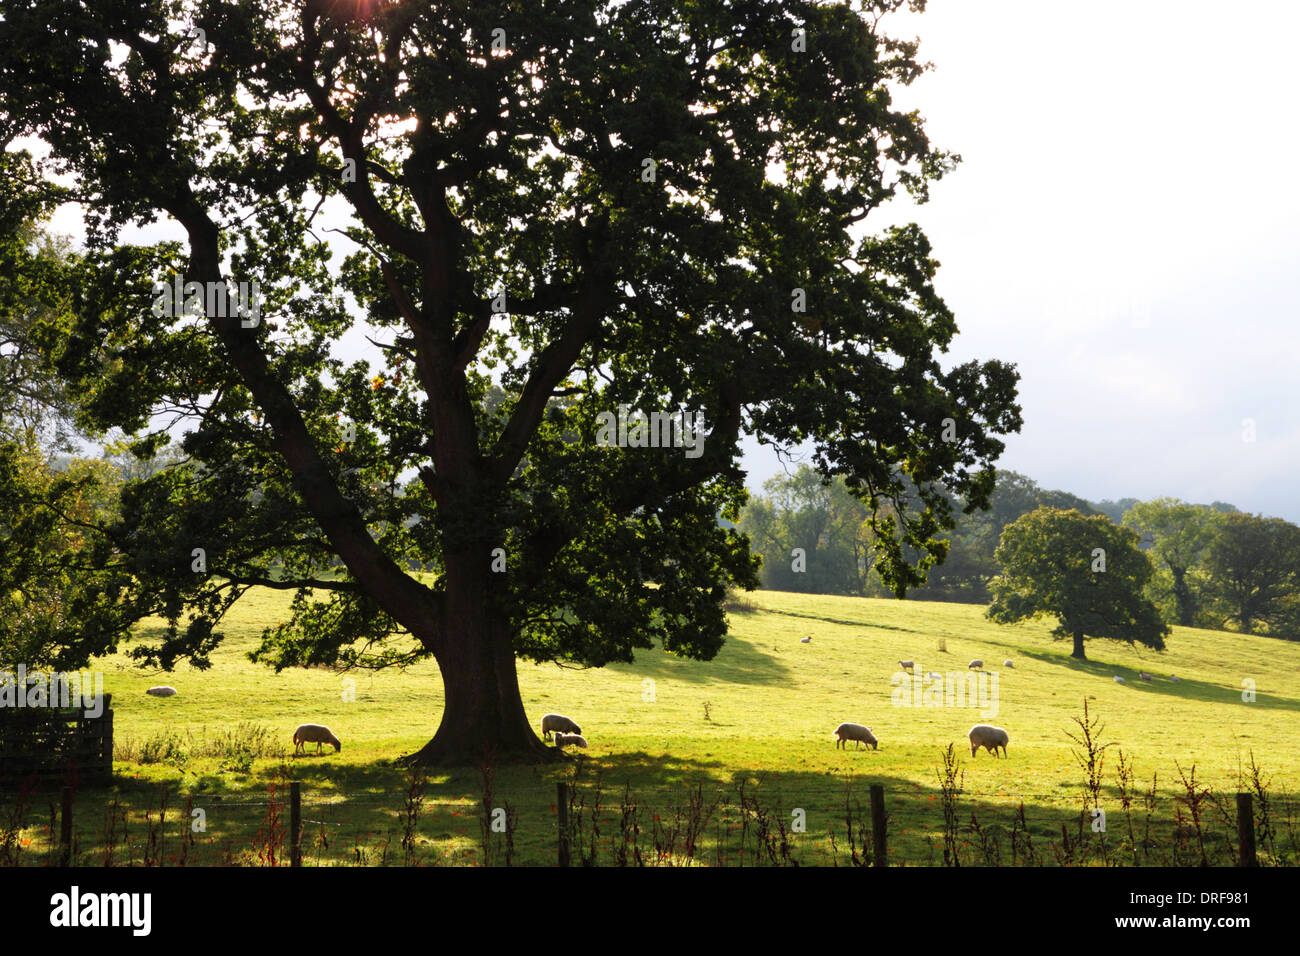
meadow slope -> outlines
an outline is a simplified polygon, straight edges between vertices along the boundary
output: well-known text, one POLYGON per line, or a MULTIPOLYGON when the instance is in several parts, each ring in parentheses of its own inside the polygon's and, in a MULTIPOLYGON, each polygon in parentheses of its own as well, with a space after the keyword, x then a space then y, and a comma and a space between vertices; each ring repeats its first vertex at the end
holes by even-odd
MULTIPOLYGON (((1033 833, 1049 838, 1081 808, 1083 773, 1072 756, 1069 737, 1086 699, 1105 732, 1136 765, 1139 786, 1159 794, 1158 816, 1173 811, 1180 768, 1211 788, 1232 792, 1251 753, 1278 790, 1294 791, 1300 774, 1300 644, 1216 631, 1175 628, 1164 653, 1100 640, 1088 642, 1089 661, 1074 661, 1065 642, 1051 640, 1050 622, 1003 626, 986 621, 982 607, 755 591, 731 615, 731 634, 716 661, 696 662, 649 651, 632 664, 585 670, 520 662, 520 683, 530 718, 555 710, 578 719, 590 744, 581 769, 583 781, 602 780, 607 796, 627 783, 651 805, 680 807, 688 783, 728 788, 745 779, 786 816, 794 806, 807 810, 809 840, 825 842, 827 829, 842 819, 847 787, 865 802, 867 783, 886 784, 895 853, 908 862, 932 862, 941 825, 936 772, 944 747, 955 743, 963 767, 962 820, 974 810, 1002 826, 1021 802, 1033 833), (981 657, 998 678, 997 712, 982 717, 977 707, 895 705, 898 659, 915 659, 916 671, 965 672, 968 660, 981 657), (1009 759, 970 755, 965 731, 983 720, 1005 727, 1010 734, 1009 759), (881 748, 836 750, 830 732, 842 720, 872 726, 881 748), (1243 680, 1255 681, 1253 702, 1242 701, 1243 680), (1156 675, 1150 684, 1137 680, 1139 669, 1156 675)), ((227 639, 205 672, 186 666, 169 675, 139 672, 121 655, 98 663, 113 699, 118 752, 118 798, 142 800, 161 779, 202 801, 249 802, 244 818, 217 814, 213 824, 233 860, 263 813, 257 804, 281 767, 303 784, 322 832, 355 832, 358 844, 394 824, 406 778, 394 760, 424 744, 436 726, 442 691, 433 662, 399 672, 341 674, 324 668, 275 672, 246 660, 262 629, 284 619, 290 596, 264 589, 245 596, 227 621, 227 639), (233 761, 188 746, 242 722, 263 725, 277 750, 301 721, 325 722, 345 741, 341 754, 233 761), (173 683, 180 695, 166 700, 142 693, 155 683, 173 683)), ((520 814, 518 853, 534 862, 552 859, 554 780, 575 772, 569 767, 499 768, 494 787, 520 814)), ((481 777, 471 769, 430 777, 430 810, 420 840, 440 852, 473 858, 481 777)), ((1115 748, 1107 752, 1107 800, 1114 801, 1115 748)))

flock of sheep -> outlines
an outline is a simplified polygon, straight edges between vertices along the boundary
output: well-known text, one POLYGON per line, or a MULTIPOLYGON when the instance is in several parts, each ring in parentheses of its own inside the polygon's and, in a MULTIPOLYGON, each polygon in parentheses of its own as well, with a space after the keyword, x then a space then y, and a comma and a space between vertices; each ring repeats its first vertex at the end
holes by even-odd
MULTIPOLYGON (((1005 729, 986 724, 975 724, 968 732, 972 758, 976 755, 979 748, 983 747, 997 757, 999 748, 1005 757, 1009 736, 1005 729)), ((864 743, 878 750, 878 742, 871 729, 861 724, 846 722, 839 725, 832 734, 838 748, 846 748, 847 741, 855 741, 859 750, 864 743)), ((968 665, 968 669, 981 671, 985 665, 983 659, 972 659, 968 665)), ((914 670, 914 660, 898 660, 900 667, 911 674, 914 670)), ((943 675, 934 671, 928 671, 926 677, 942 679, 943 675)), ((1009 659, 1003 661, 1003 667, 1014 669, 1013 661, 1009 659)), ((808 643, 811 638, 805 638, 800 642, 808 643)))
MULTIPOLYGON (((568 746, 586 748, 588 744, 577 723, 563 714, 548 713, 542 719, 541 726, 543 739, 553 739, 557 748, 568 746)), ((1005 757, 1009 736, 1005 729, 986 724, 975 724, 968 732, 972 758, 981 746, 997 757, 999 748, 1005 757)), ((316 742, 318 755, 322 752, 322 744, 333 744, 336 753, 341 751, 341 741, 324 725, 307 723, 297 727, 292 736, 296 754, 305 753, 305 744, 316 742)), ((837 726, 832 735, 837 748, 846 748, 847 742, 855 741, 859 750, 864 743, 878 750, 878 741, 870 728, 858 723, 844 722, 837 726)), ((155 696, 167 697, 177 694, 176 688, 168 686, 150 687, 145 693, 155 696)), ((911 674, 914 669, 914 660, 898 660, 900 667, 911 674)), ((983 659, 972 659, 967 669, 982 670, 985 665, 983 659)), ((1141 681, 1151 682, 1153 676, 1141 670, 1138 675, 1141 681)), ((934 671, 928 671, 926 677, 942 679, 943 675, 934 671)), ((1003 661, 1003 667, 1013 669, 1013 661, 1009 659, 1003 661)), ((1115 674, 1114 682, 1124 683, 1124 677, 1115 674)), ((801 639, 801 643, 812 643, 810 635, 801 639)), ((1171 674, 1170 680, 1178 683, 1181 679, 1171 674)))
MULTIPOLYGON (((982 747, 997 756, 999 748, 1005 757, 1009 736, 1005 729, 986 724, 975 724, 968 732, 972 758, 977 754, 978 749, 982 747)), ((859 750, 864 743, 878 750, 878 742, 871 729, 861 724, 846 722, 836 727, 832 735, 838 748, 846 747, 847 741, 855 741, 859 750)), ((900 668, 914 674, 915 661, 899 659, 900 668)), ((972 659, 967 666, 970 670, 983 670, 984 659, 972 659)), ((1139 671, 1138 678, 1145 682, 1152 682, 1154 676, 1144 671, 1139 671)), ((927 671, 926 677, 942 679, 944 675, 934 671, 927 671)), ((1013 661, 1007 658, 1003 663, 1003 668, 1014 669, 1013 661)), ((1121 684, 1125 683, 1123 676, 1115 675, 1114 681, 1121 684)), ((1181 682, 1181 678, 1171 674, 1169 678, 1172 682, 1181 682)), ((811 635, 801 639, 801 643, 811 643, 811 635)))

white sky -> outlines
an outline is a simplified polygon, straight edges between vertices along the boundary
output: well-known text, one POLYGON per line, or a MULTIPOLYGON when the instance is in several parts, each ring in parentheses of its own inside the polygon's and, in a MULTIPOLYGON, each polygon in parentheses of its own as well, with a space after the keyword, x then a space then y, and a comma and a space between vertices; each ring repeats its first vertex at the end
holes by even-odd
MULTIPOLYGON (((1025 424, 998 464, 1090 499, 1170 495, 1193 501, 1226 500, 1244 509, 1300 521, 1300 400, 1294 392, 1300 380, 1300 184, 1295 176, 1300 142, 1299 4, 1258 0, 1229 4, 1135 0, 1078 5, 1030 0, 931 0, 926 14, 895 16, 887 33, 921 37, 921 57, 936 66, 898 99, 926 116, 931 142, 964 156, 958 169, 933 188, 927 206, 892 211, 897 219, 921 222, 942 265, 937 282, 962 331, 950 353, 954 360, 1001 358, 1019 365, 1025 424), (1254 419, 1256 440, 1243 442, 1243 419, 1254 419)), ((781 469, 770 451, 747 452, 752 488, 781 469)))

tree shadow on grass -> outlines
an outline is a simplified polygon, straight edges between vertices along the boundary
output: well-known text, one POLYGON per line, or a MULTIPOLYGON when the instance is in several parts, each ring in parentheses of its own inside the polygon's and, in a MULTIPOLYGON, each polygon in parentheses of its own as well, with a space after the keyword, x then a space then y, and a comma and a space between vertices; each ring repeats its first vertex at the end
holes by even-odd
MULTIPOLYGON (((739 862, 734 848, 746 824, 752 839, 760 811, 769 825, 803 816, 807 829, 790 833, 801 862, 829 865, 829 833, 835 833, 843 864, 849 815, 858 833, 869 827, 869 787, 878 783, 884 788, 891 865, 941 865, 943 861, 943 793, 934 782, 918 782, 880 769, 879 751, 838 752, 832 764, 806 769, 759 770, 726 762, 636 750, 580 760, 563 767, 505 766, 493 770, 491 805, 485 809, 482 772, 471 767, 429 773, 418 818, 416 863, 480 864, 488 810, 508 807, 514 816, 515 863, 553 865, 558 853, 557 781, 567 780, 589 836, 591 813, 599 811, 602 835, 596 864, 611 865, 629 807, 641 826, 641 849, 652 854, 654 840, 677 827, 701 804, 708 813, 700 857, 717 863, 710 840, 728 840, 724 864, 739 862), (740 809, 740 784, 753 804, 740 809)), ((303 853, 307 865, 406 863, 401 841, 410 774, 389 761, 352 764, 333 756, 286 762, 302 793, 303 853)), ((1008 864, 1017 809, 1021 805, 1038 864, 1057 864, 1056 847, 1065 829, 1096 849, 1098 837, 1078 825, 1085 795, 1078 782, 1060 781, 1051 793, 1020 793, 1013 781, 1016 755, 999 761, 972 761, 959 753, 962 769, 988 763, 994 775, 956 794, 957 848, 963 865, 1008 864)), ((189 865, 265 865, 270 844, 281 866, 287 863, 287 789, 277 761, 263 761, 239 787, 216 793, 173 784, 169 799, 165 843, 154 848, 174 864, 188 808, 203 809, 207 825, 190 852, 189 865)), ((122 778, 115 792, 85 791, 77 793, 77 833, 85 864, 97 865, 106 809, 115 796, 130 812, 134 860, 139 861, 152 807, 156 824, 161 788, 157 783, 122 778)), ((1142 860, 1149 864, 1197 862, 1186 842, 1179 856, 1173 856, 1174 826, 1172 811, 1179 784, 1162 763, 1160 797, 1151 834, 1161 845, 1142 860)), ((1228 825, 1212 817, 1213 845, 1232 849, 1228 825)), ((228 786, 229 781, 199 776, 193 783, 228 786)), ((1101 862, 1096 856, 1070 862, 1101 862)))
POLYGON ((716 658, 702 665, 697 661, 665 653, 657 647, 638 653, 633 663, 610 663, 604 669, 617 674, 660 680, 672 679, 701 684, 720 682, 757 685, 787 684, 791 679, 790 669, 775 657, 759 648, 754 641, 739 639, 733 635, 728 637, 716 658))
POLYGON ((848 627, 877 629, 910 633, 921 633, 914 629, 898 626, 812 614, 802 613, 793 611, 759 608, 756 613, 771 614, 825 622, 848 627))
MULTIPOLYGON (((1065 667, 1070 670, 1091 675, 1111 682, 1116 674, 1125 679, 1124 686, 1138 693, 1153 693, 1175 698, 1222 703, 1241 703, 1242 688, 1185 678, 1177 682, 1170 681, 1167 675, 1161 676, 1151 672, 1154 679, 1151 683, 1139 680, 1138 673, 1143 669, 1094 660, 1079 660, 1066 655, 1021 650, 1021 656, 1052 665, 1065 667)), ((1257 692, 1255 700, 1248 705, 1272 709, 1300 711, 1300 700, 1257 692)))

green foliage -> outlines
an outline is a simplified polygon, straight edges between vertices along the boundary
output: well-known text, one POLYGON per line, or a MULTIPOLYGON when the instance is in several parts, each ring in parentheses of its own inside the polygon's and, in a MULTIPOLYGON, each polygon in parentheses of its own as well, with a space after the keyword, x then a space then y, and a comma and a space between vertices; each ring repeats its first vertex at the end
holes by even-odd
MULTIPOLYGON (((813 469, 802 463, 793 474, 774 476, 765 483, 766 496, 753 496, 741 513, 737 527, 748 536, 752 547, 763 560, 763 586, 770 589, 811 593, 864 594, 872 590, 868 577, 872 562, 872 534, 869 508, 848 492, 842 477, 828 482, 813 469), (792 554, 797 547, 804 550, 802 570, 797 570, 792 554)), ((884 595, 877 580, 874 591, 884 595)))
MULTIPOLYGON (((766 496, 754 496, 742 511, 739 525, 763 559, 763 586, 788 591, 886 597, 891 591, 872 570, 878 551, 869 509, 848 493, 840 478, 825 485, 814 470, 801 464, 794 474, 774 477, 765 484, 766 496), (807 553, 807 571, 800 573, 792 570, 791 551, 802 546, 807 553)), ((951 495, 948 500, 954 519, 943 561, 927 568, 925 581, 906 592, 916 599, 982 603, 989 601, 988 583, 998 571, 994 555, 1004 526, 1039 506, 1073 508, 1086 515, 1094 513, 1086 501, 1066 492, 1040 488, 1033 480, 1014 472, 998 470, 995 485, 986 509, 951 495)), ((913 549, 903 549, 909 560, 916 561, 922 556, 913 549)))
POLYGON ((1282 519, 1236 513, 1223 517, 1220 532, 1209 548, 1207 564, 1218 609, 1226 622, 1248 633, 1261 633, 1291 639, 1300 639, 1300 528, 1282 519))
POLYGON ((39 184, 30 153, 0 151, 0 441, 24 441, 26 436, 52 450, 71 448, 75 431, 72 422, 75 412, 75 399, 49 365, 50 330, 57 327, 68 306, 68 274, 76 260, 65 239, 50 234, 41 224, 66 191, 49 184, 39 184))
POLYGON ((1149 545, 1148 553, 1160 572, 1153 579, 1153 598, 1158 605, 1173 602, 1172 614, 1161 612, 1166 621, 1186 626, 1206 623, 1210 584, 1206 567, 1206 559, 1211 545, 1222 524, 1222 512, 1208 506, 1187 504, 1176 499, 1160 498, 1152 501, 1134 503, 1123 516, 1123 524, 1138 531, 1144 544, 1149 545))
POLYGON ((1053 634, 1074 639, 1075 656, 1084 657, 1083 642, 1087 636, 1141 644, 1160 650, 1169 631, 1154 605, 1142 593, 1154 570, 1147 556, 1139 550, 1137 532, 1116 525, 1106 516, 1085 517, 1077 512, 1043 507, 1026 514, 1006 527, 995 555, 1003 571, 992 583, 993 600, 986 614, 995 622, 1011 623, 1041 615, 1055 616, 1059 623, 1053 634))

